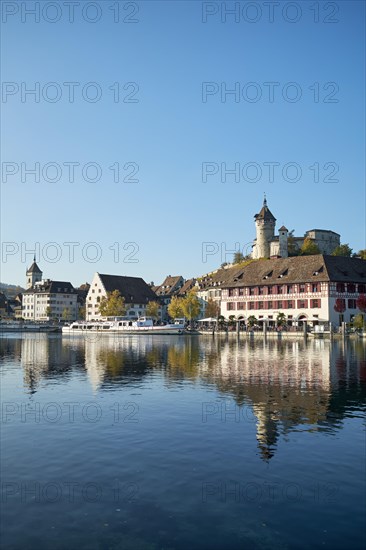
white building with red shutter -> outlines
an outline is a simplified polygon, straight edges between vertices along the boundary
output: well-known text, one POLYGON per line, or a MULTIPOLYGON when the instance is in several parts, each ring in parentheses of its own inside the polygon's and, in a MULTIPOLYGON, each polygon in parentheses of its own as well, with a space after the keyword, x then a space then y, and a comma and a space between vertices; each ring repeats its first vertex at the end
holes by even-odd
POLYGON ((260 321, 266 320, 275 324, 278 313, 284 313, 289 324, 295 324, 302 321, 306 321, 313 325, 321 321, 330 321, 335 326, 339 326, 342 321, 350 322, 356 314, 361 313, 357 306, 358 296, 366 294, 366 261, 356 258, 318 255, 256 260, 235 273, 234 277, 221 286, 221 313, 226 319, 233 315, 238 319, 246 320, 253 315, 260 321), (336 301, 344 311, 340 312, 335 310, 336 301))

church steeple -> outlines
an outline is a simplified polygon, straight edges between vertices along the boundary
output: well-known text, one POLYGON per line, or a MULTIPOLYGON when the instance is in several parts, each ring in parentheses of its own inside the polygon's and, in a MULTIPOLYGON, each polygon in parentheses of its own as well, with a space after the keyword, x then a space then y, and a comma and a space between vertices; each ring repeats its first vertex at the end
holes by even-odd
POLYGON ((27 280, 26 284, 26 288, 28 289, 33 287, 35 283, 42 280, 42 272, 39 268, 36 262, 36 257, 34 256, 33 262, 31 266, 27 269, 26 274, 27 280))

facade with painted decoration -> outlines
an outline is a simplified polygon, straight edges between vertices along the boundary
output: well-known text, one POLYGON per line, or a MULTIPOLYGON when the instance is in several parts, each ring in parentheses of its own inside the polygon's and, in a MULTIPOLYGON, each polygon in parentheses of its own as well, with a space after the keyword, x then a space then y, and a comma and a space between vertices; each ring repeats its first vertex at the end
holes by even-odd
POLYGON ((233 315, 237 319, 245 320, 254 315, 259 322, 264 321, 275 324, 278 313, 284 313, 289 326, 306 320, 311 326, 327 320, 338 327, 342 321, 351 322, 356 314, 361 313, 357 306, 357 299, 366 292, 366 261, 355 258, 320 255, 256 260, 240 270, 230 281, 225 283, 221 289, 221 313, 226 319, 233 315), (342 311, 335 311, 336 304, 341 306, 342 311))

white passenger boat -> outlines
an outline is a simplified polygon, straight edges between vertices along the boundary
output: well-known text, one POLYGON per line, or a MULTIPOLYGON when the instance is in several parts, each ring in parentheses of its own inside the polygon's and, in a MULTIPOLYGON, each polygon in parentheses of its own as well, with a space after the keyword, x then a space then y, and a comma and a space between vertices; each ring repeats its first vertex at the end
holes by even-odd
POLYGON ((115 317, 117 318, 91 322, 83 321, 77 321, 62 327, 62 333, 75 335, 89 333, 126 334, 149 334, 172 335, 183 334, 185 331, 185 324, 184 319, 176 319, 174 323, 163 325, 154 325, 152 318, 146 317, 141 317, 136 320, 115 317))

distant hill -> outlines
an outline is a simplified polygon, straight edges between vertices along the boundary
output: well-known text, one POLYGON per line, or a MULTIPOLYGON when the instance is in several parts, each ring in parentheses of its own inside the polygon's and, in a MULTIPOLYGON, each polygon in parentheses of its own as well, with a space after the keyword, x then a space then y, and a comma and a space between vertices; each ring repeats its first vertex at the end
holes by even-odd
POLYGON ((25 292, 24 288, 18 285, 15 285, 3 283, 0 282, 0 292, 2 292, 9 298, 11 298, 15 296, 19 293, 25 292))

